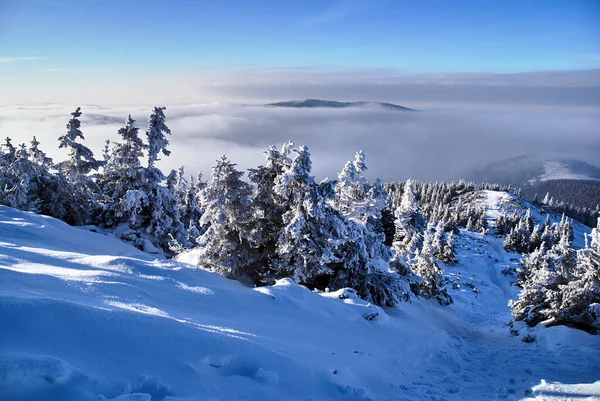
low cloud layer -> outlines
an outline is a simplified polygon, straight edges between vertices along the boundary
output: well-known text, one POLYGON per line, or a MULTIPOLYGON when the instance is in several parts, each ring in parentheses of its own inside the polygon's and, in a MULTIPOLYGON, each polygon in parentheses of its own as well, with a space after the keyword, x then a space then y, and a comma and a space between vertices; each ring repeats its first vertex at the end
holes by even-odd
MULTIPOLYGON (((424 110, 420 112, 400 112, 372 109, 291 109, 229 104, 168 105, 166 113, 173 134, 170 139, 172 155, 162 161, 163 168, 170 169, 184 164, 189 175, 201 171, 207 176, 215 159, 224 154, 244 169, 263 163, 261 150, 272 144, 278 145, 288 140, 308 146, 313 155, 314 174, 319 178, 335 176, 359 148, 366 152, 370 176, 389 181, 412 177, 424 180, 449 180, 462 178, 466 171, 499 159, 525 154, 556 155, 579 158, 597 165, 600 152, 600 116, 594 107, 564 108, 503 107, 479 106, 424 110)), ((32 135, 36 135, 43 149, 58 161, 66 155, 57 148, 57 139, 63 132, 74 106, 51 104, 6 106, 0 107, 0 133, 11 137, 14 143, 29 142, 32 135)), ((146 107, 104 107, 83 105, 82 130, 86 136, 86 142, 100 158, 105 139, 118 140, 117 130, 130 112, 137 121, 143 134, 150 109, 146 107)))

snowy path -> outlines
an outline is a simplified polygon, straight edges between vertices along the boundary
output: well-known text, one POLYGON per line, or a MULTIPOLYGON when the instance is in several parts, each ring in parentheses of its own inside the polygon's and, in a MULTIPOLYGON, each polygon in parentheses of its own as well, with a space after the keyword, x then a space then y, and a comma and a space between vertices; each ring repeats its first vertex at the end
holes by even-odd
MULTIPOLYGON (((435 317, 438 321, 438 326, 449 335, 449 350, 432 359, 440 365, 429 370, 427 379, 408 389, 428 393, 423 389, 446 389, 447 393, 442 399, 522 399, 526 397, 538 397, 542 399, 600 399, 600 337, 563 327, 543 328, 530 328, 515 324, 519 332, 517 336, 512 335, 507 324, 512 320, 508 300, 517 296, 518 288, 510 285, 510 278, 502 274, 503 269, 518 265, 518 255, 504 252, 503 239, 488 235, 483 238, 480 234, 463 232, 456 240, 458 262, 457 266, 446 266, 447 273, 453 277, 460 275, 463 284, 460 289, 450 292, 456 302, 445 310, 441 307, 437 308, 435 317), (535 343, 526 343, 521 340, 528 333, 536 338, 535 343), (475 293, 465 282, 473 284, 480 291, 475 293)), ((488 210, 488 225, 492 231, 501 207, 511 207, 512 198, 507 194, 485 191, 488 210)))
MULTIPOLYGON (((317 294, 287 281, 254 290, 220 276, 170 261, 158 260, 110 237, 71 227, 56 220, 0 207, 0 400, 105 400, 134 401, 146 400, 465 400, 521 399, 536 385, 533 396, 566 398, 596 395, 600 385, 585 385, 600 380, 600 337, 563 327, 520 329, 518 337, 510 335, 508 299, 518 294, 501 270, 518 262, 504 251, 501 239, 467 232, 457 237, 458 264, 447 268, 448 276, 459 277, 461 286, 450 291, 455 303, 445 308, 425 299, 384 311, 353 299, 339 300, 336 294, 317 294), (371 323, 362 317, 376 309, 381 315, 371 323), (525 343, 520 340, 528 332, 536 337, 536 343, 525 343), (466 282, 478 288, 477 293, 466 282)), ((490 221, 502 195, 488 192, 490 221)))

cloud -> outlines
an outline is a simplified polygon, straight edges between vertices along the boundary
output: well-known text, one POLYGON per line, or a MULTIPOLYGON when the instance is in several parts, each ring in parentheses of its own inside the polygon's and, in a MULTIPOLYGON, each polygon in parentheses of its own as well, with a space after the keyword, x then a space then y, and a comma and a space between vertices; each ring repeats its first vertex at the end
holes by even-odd
POLYGON ((169 74, 149 72, 135 74, 116 71, 79 71, 67 74, 56 74, 51 81, 45 74, 31 75, 26 71, 19 76, 4 77, 0 73, 0 102, 45 102, 111 104, 147 105, 158 104, 185 104, 216 101, 223 102, 262 103, 292 99, 319 98, 337 100, 366 100, 385 101, 421 109, 483 106, 510 107, 518 105, 533 107, 600 107, 600 70, 574 71, 545 71, 513 74, 463 73, 412 74, 394 69, 339 70, 333 67, 257 68, 228 67, 221 72, 201 67, 169 74))
MULTIPOLYGON (((578 158, 595 164, 600 150, 600 139, 597 134, 600 116, 597 109, 577 108, 544 109, 525 107, 464 107, 457 109, 427 110, 417 113, 355 108, 343 109, 294 109, 212 103, 167 106, 168 124, 174 134, 170 138, 172 154, 160 162, 165 171, 184 164, 189 175, 202 171, 206 176, 215 160, 224 153, 243 170, 264 163, 261 151, 271 144, 280 144, 288 140, 307 145, 313 155, 314 174, 319 178, 335 176, 359 148, 366 152, 370 178, 379 177, 386 181, 401 180, 410 177, 425 180, 455 180, 464 176, 465 172, 499 159, 525 154, 555 155, 578 158)), ((66 154, 57 148, 57 139, 63 132, 70 113, 76 107, 54 104, 34 105, 0 106, 0 131, 9 133, 14 143, 27 142, 36 134, 44 149, 59 161, 66 154)), ((144 106, 114 107, 83 105, 82 129, 88 145, 99 155, 106 139, 118 140, 117 130, 130 112, 137 121, 143 134, 150 108, 144 106)))
POLYGON ((0 63, 13 63, 23 61, 45 60, 45 57, 0 57, 0 63))
POLYGON ((250 99, 264 101, 287 99, 320 98, 340 100, 373 100, 395 102, 410 107, 428 107, 439 104, 450 107, 460 104, 483 105, 576 106, 600 106, 600 70, 578 71, 554 71, 511 74, 471 73, 408 74, 394 70, 379 69, 351 71, 337 71, 333 69, 288 71, 275 69, 238 71, 215 77, 200 77, 190 80, 199 88, 203 88, 222 97, 242 101, 250 99))
POLYGON ((514 74, 468 73, 411 74, 393 69, 337 70, 332 67, 245 69, 237 66, 215 74, 211 68, 191 71, 174 76, 146 75, 116 79, 113 71, 108 72, 110 80, 103 75, 80 77, 76 74, 55 74, 52 79, 28 80, 31 91, 45 86, 47 93, 29 92, 22 81, 11 93, 4 85, 0 101, 11 102, 0 106, 0 131, 12 137, 15 143, 26 142, 35 134, 49 154, 58 160, 66 156, 56 145, 71 112, 80 104, 83 110, 82 128, 88 145, 99 155, 106 139, 119 140, 116 132, 130 112, 143 130, 152 105, 167 105, 168 123, 173 133, 171 140, 172 156, 160 161, 166 170, 184 164, 191 175, 201 171, 208 175, 210 167, 220 155, 225 154, 243 169, 263 163, 262 148, 290 140, 309 146, 314 158, 314 172, 318 177, 335 176, 356 150, 363 149, 367 154, 370 176, 389 180, 400 180, 410 177, 426 180, 449 180, 462 178, 466 171, 499 159, 526 154, 557 155, 582 159, 597 165, 600 143, 597 128, 600 124, 600 70, 535 72, 514 74), (372 109, 289 109, 261 107, 267 102, 306 98, 387 101, 423 111, 419 113, 403 113, 372 109))

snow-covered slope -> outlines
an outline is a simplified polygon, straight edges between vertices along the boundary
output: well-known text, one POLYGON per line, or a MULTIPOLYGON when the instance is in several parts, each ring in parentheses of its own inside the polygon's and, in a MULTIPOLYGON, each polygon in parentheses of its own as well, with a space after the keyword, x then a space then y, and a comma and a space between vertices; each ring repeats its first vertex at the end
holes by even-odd
MULTIPOLYGON (((500 271, 515 265, 517 255, 504 252, 501 239, 464 232, 456 240, 458 265, 445 268, 455 303, 446 307, 421 299, 386 310, 368 305, 343 292, 318 294, 284 279, 271 287, 254 289, 180 262, 159 260, 111 237, 67 225, 54 219, 0 206, 0 400, 319 400, 473 400, 600 396, 600 337, 564 327, 530 329, 515 325, 519 335, 513 336, 506 325, 511 319, 507 303, 518 291, 500 271), (532 344, 520 341, 528 333, 537 339, 532 344), (364 317, 379 314, 373 321, 364 317)), ((490 221, 499 205, 515 204, 507 194, 486 192, 490 221)))
POLYGON ((600 181, 600 178, 585 170, 581 171, 575 170, 571 164, 570 166, 567 162, 553 161, 545 161, 543 172, 539 177, 529 180, 533 182, 538 181, 567 180, 583 180, 600 181))
POLYGON ((503 184, 509 184, 513 186, 518 187, 528 184, 534 184, 541 181, 566 180, 600 181, 600 168, 580 160, 570 159, 561 159, 538 156, 525 155, 517 157, 496 161, 480 168, 466 173, 466 178, 478 182, 491 182, 503 184))

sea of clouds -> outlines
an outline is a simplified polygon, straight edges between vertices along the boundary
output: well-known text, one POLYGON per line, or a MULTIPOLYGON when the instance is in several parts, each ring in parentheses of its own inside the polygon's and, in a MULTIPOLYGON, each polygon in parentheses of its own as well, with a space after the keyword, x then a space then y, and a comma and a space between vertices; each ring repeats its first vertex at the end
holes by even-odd
MULTIPOLYGON (((286 141, 308 146, 313 156, 313 171, 317 178, 334 177, 359 148, 366 153, 370 178, 378 177, 386 181, 414 178, 424 180, 454 180, 468 177, 472 170, 496 160, 525 154, 548 155, 578 158, 596 165, 600 163, 600 117, 599 74, 593 71, 575 74, 455 75, 431 75, 406 78, 364 72, 339 76, 320 72, 272 73, 269 78, 247 72, 228 75, 217 80, 187 78, 187 89, 174 85, 162 92, 166 101, 159 103, 160 96, 138 99, 124 106, 121 97, 100 104, 38 103, 36 98, 17 104, 4 100, 0 107, 0 135, 11 137, 14 144, 28 142, 35 134, 46 152, 57 160, 65 157, 64 151, 58 149, 57 138, 65 132, 65 125, 76 106, 82 106, 82 130, 86 138, 85 142, 100 157, 105 140, 119 141, 117 133, 129 113, 137 120, 142 136, 153 104, 166 106, 172 155, 160 161, 166 170, 184 165, 188 173, 194 175, 200 171, 206 176, 215 160, 224 154, 243 170, 263 163, 262 150, 272 144, 279 145, 286 141), (416 112, 403 112, 373 108, 317 109, 280 108, 263 106, 266 102, 309 97, 336 100, 362 100, 389 101, 420 110, 416 112), (194 102, 196 90, 204 93, 202 102, 194 102), (220 102, 205 102, 214 95, 220 102)), ((89 94, 81 99, 94 100, 89 94)))

